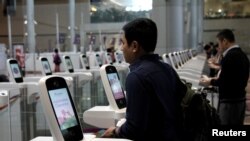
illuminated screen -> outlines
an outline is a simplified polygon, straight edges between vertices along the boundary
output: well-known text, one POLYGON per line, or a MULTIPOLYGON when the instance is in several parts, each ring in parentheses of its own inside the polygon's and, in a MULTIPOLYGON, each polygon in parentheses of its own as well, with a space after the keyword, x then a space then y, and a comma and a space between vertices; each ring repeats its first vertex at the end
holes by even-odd
POLYGON ((115 99, 118 100, 116 99, 120 99, 124 98, 124 96, 120 83, 120 82, 118 78, 117 73, 110 73, 109 75, 108 73, 108 78, 113 94, 115 99))
POLYGON ((57 120, 61 130, 64 130, 77 125, 77 120, 75 116, 74 112, 70 99, 68 95, 67 90, 66 88, 59 88, 61 89, 51 90, 49 92, 50 100, 51 100, 55 114, 56 114, 57 120))
POLYGON ((122 62, 123 60, 123 55, 121 53, 117 53, 117 57, 118 61, 122 62))
POLYGON ((65 62, 66 60, 66 64, 69 70, 72 70, 73 68, 72 64, 70 60, 71 59, 67 59, 66 57, 65 62))
POLYGON ((10 64, 13 75, 14 78, 21 78, 22 76, 21 77, 21 72, 20 72, 18 64, 11 64, 11 66, 10 64))
POLYGON ((48 61, 42 61, 42 65, 45 72, 46 73, 51 73, 52 72, 48 61))

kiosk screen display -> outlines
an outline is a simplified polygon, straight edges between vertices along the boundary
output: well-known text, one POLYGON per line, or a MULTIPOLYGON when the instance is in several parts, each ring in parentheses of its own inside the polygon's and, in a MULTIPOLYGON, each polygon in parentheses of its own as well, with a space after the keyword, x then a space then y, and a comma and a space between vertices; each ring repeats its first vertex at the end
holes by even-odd
POLYGON ((46 61, 42 61, 42 65, 44 70, 46 74, 52 73, 50 66, 48 61, 44 60, 46 61))
POLYGON ((64 130, 74 126, 78 125, 78 123, 75 115, 74 112, 70 99, 68 95, 67 90, 66 88, 61 88, 59 89, 51 90, 50 89, 49 94, 53 107, 54 111, 56 115, 57 120, 61 130, 64 130))
POLYGON ((14 79, 18 78, 22 78, 22 77, 19 67, 17 63, 13 63, 15 64, 10 64, 13 75, 14 79))
POLYGON ((102 66, 102 59, 101 58, 97 53, 96 58, 99 66, 102 66))
POLYGON ((120 84, 120 82, 118 78, 117 73, 108 73, 110 74, 106 74, 108 75, 108 79, 113 93, 115 99, 118 100, 116 99, 121 99, 125 98, 122 88, 120 84))
POLYGON ((66 63, 66 64, 69 70, 73 70, 73 66, 69 58, 67 58, 65 59, 66 63))

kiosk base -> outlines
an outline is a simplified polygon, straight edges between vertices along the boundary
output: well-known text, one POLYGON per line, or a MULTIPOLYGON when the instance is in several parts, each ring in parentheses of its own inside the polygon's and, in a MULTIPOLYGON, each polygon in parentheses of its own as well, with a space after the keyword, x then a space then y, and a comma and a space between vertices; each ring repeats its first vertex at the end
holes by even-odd
POLYGON ((116 126, 116 122, 125 117, 126 108, 124 108, 120 110, 115 110, 110 107, 111 106, 96 106, 84 112, 83 116, 84 122, 97 127, 102 128, 108 128, 112 126, 116 126))

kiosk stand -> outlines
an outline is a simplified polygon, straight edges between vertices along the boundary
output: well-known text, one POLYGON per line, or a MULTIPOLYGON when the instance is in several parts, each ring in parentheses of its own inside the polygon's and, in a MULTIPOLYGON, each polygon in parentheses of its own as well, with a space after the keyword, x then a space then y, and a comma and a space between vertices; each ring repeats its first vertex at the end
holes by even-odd
POLYGON ((84 112, 83 116, 84 122, 85 122, 91 125, 101 128, 107 128, 111 126, 115 126, 118 120, 119 120, 125 117, 126 106, 126 102, 125 95, 120 83, 119 79, 118 74, 115 67, 111 65, 103 65, 100 69, 100 73, 103 84, 109 104, 109 106, 96 106, 84 112))
MULTIPOLYGON (((7 62, 7 67, 9 74, 9 81, 13 83, 17 83, 18 86, 17 86, 20 90, 20 112, 27 113, 19 116, 21 116, 21 126, 23 130, 22 139, 24 141, 36 136, 35 135, 37 130, 36 122, 36 118, 35 114, 37 110, 36 107, 37 109, 36 103, 37 105, 37 99, 39 99, 39 92, 37 82, 24 82, 23 76, 22 75, 21 70, 18 64, 17 60, 13 59, 8 59, 7 62)), ((13 85, 10 83, 9 84, 6 88, 13 88, 13 85)))

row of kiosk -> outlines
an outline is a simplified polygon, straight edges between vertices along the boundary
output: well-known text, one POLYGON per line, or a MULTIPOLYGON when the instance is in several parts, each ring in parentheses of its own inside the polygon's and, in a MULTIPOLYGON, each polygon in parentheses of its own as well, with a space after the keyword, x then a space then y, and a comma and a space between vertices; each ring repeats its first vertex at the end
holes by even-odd
MULTIPOLYGON (((43 94, 41 88, 39 81, 48 76, 52 78, 57 77, 62 78, 61 84, 64 80, 69 93, 72 98, 72 102, 74 102, 75 108, 78 114, 77 119, 79 116, 80 125, 85 122, 86 124, 92 114, 96 114, 96 112, 92 112, 83 117, 83 112, 94 105, 106 105, 106 107, 111 107, 107 105, 109 102, 104 103, 97 100, 91 100, 99 97, 96 92, 99 89, 95 86, 97 80, 103 83, 97 78, 101 78, 101 74, 99 70, 101 63, 95 67, 88 66, 91 64, 86 55, 81 55, 80 58, 83 68, 84 69, 74 70, 72 61, 69 56, 63 56, 63 60, 66 72, 52 73, 50 65, 48 59, 45 57, 41 57, 39 58, 41 69, 43 76, 25 77, 23 78, 17 61, 14 59, 9 59, 7 62, 7 66, 10 77, 11 82, 7 83, 1 83, 0 86, 1 91, 0 104, 2 116, 1 120, 6 120, 1 122, 5 128, 7 132, 1 135, 2 139, 8 141, 8 140, 23 141, 30 140, 40 135, 50 135, 50 133, 37 133, 37 131, 48 132, 49 127, 48 120, 46 122, 45 118, 46 112, 42 110, 44 106, 41 101, 43 95, 48 95, 48 92, 43 94), (85 87, 81 87, 88 84, 87 92, 85 87), (17 112, 13 113, 14 109, 17 112), (7 119, 10 122, 6 122, 7 119)), ((128 72, 127 64, 122 62, 118 62, 117 64, 113 64, 118 71, 116 72, 117 78, 116 83, 121 84, 118 78, 118 72, 121 72, 125 74, 128 72)), ((98 59, 98 54, 93 54, 97 63, 102 59, 98 59)), ((60 140, 62 139, 57 139, 52 133, 53 136, 52 140, 60 140)), ((94 136, 92 135, 84 138, 94 138, 94 136)), ((44 138, 46 140, 50 140, 49 136, 44 138)), ((123 118, 125 114, 125 110, 123 110, 123 118)), ((114 125, 115 118, 113 120, 114 122, 109 126, 114 125)), ((50 128, 51 134, 54 128, 50 128)), ((39 137, 38 140, 43 139, 44 137, 39 137)), ((103 114, 104 113, 97 112, 97 114, 103 114)), ((98 88, 103 89, 103 86, 98 88)), ((94 57, 90 55, 89 58, 94 57)), ((109 64, 114 63, 110 61, 109 64)), ((104 94, 102 97, 106 97, 104 94)), ((105 111, 105 107, 102 109, 105 111)), ((108 109, 116 110, 112 108, 108 109)), ((100 115, 97 117, 101 118, 100 115)), ((109 59, 111 60, 111 56, 109 59)))
MULTIPOLYGON (((123 90, 125 78, 128 72, 128 64, 125 63, 122 52, 115 52, 115 58, 116 62, 114 62, 110 53, 105 53, 105 55, 100 55, 99 53, 90 52, 79 55, 82 68, 75 70, 71 57, 66 55, 62 57, 65 72, 53 73, 51 67, 49 60, 44 56, 39 58, 39 66, 43 76, 29 76, 23 78, 18 63, 15 59, 7 59, 7 66, 10 78, 10 82, 6 83, 0 83, 0 126, 5 129, 0 134, 1 138, 6 141, 58 141, 77 140, 92 141, 119 140, 124 141, 127 139, 109 139, 97 138, 95 134, 84 133, 84 127, 94 127, 100 129, 107 128, 111 126, 119 126, 125 121, 126 103, 125 91, 123 90)), ((195 88, 199 86, 198 81, 202 71, 202 64, 206 61, 202 56, 194 57, 192 51, 189 50, 181 52, 175 52, 162 55, 163 61, 171 65, 177 71, 181 78, 191 81, 195 88), (194 60, 189 64, 190 59, 194 60), (191 66, 197 64, 197 66, 191 66)))
MULTIPOLYGON (((202 75, 205 74, 209 74, 209 69, 205 69, 209 67, 206 66, 207 61, 206 56, 205 54, 201 54, 197 55, 196 50, 186 50, 182 51, 166 53, 162 55, 163 61, 171 65, 176 71, 180 77, 182 79, 186 81, 191 83, 194 90, 201 89, 203 89, 203 86, 201 86, 199 81, 202 75)), ((215 90, 211 90, 213 89, 207 91, 207 97, 206 97, 210 102, 211 106, 215 107, 216 109, 218 106, 218 95, 216 89, 218 88, 214 87, 212 88, 215 90)))

